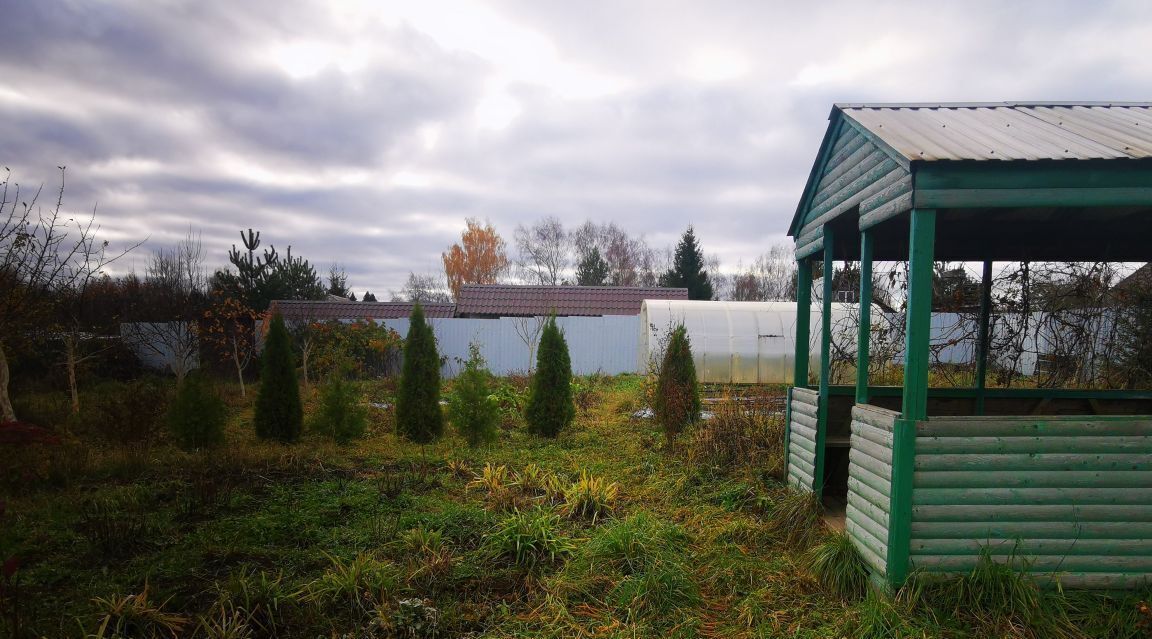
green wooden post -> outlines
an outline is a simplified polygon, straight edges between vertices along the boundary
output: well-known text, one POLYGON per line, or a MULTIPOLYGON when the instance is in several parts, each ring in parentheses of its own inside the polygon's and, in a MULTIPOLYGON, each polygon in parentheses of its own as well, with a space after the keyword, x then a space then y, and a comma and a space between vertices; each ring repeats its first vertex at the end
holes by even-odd
POLYGON ((834 238, 832 230, 825 226, 823 240, 823 270, 821 312, 821 324, 818 414, 813 470, 814 491, 820 494, 823 488, 826 434, 828 430, 828 420, 830 397, 831 335, 832 320, 831 316, 834 273, 834 238))
POLYGON ((809 364, 811 347, 810 342, 812 270, 812 261, 806 258, 797 261, 797 312, 795 336, 795 347, 793 385, 804 387, 808 387, 809 364))
POLYGON ((860 404, 865 404, 869 402, 868 377, 868 370, 870 358, 871 314, 872 290, 872 273, 873 233, 871 229, 861 231, 860 287, 859 303, 858 349, 856 367, 856 392, 855 403, 860 404))
POLYGON ((985 415, 985 396, 988 356, 989 358, 991 301, 992 267, 992 261, 983 261, 981 299, 980 303, 976 369, 976 386, 975 415, 985 415))
POLYGON ((936 211, 929 209, 913 209, 911 213, 909 273, 902 414, 894 423, 890 520, 888 543, 887 574, 890 585, 897 587, 907 579, 909 565, 912 489, 915 456, 916 424, 927 417, 928 371, 936 211))

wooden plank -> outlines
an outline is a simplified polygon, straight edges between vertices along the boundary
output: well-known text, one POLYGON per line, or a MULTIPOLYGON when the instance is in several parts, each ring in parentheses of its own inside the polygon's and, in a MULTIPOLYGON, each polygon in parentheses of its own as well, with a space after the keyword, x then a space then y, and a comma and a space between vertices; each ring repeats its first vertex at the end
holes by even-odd
POLYGON ((810 429, 814 431, 816 429, 818 422, 816 417, 812 416, 793 410, 793 412, 791 416, 793 424, 799 426, 810 429))
POLYGON ((873 489, 862 482, 858 478, 850 476, 848 480, 848 487, 850 495, 853 491, 888 514, 891 512, 889 496, 873 489))
POLYGON ((795 488, 807 490, 807 492, 811 492, 812 486, 811 475, 806 475, 801 471, 793 467, 789 472, 790 485, 791 485, 795 488))
POLYGON ((918 454, 955 454, 968 453, 991 454, 1034 453, 1133 453, 1142 452, 1152 455, 1152 436, 1138 437, 1119 436, 1077 437, 1018 436, 1014 437, 916 437, 916 449, 918 454))
POLYGON ((1152 586, 1152 574, 1077 572, 1063 572, 1052 576, 1052 580, 1060 583, 1062 587, 1067 589, 1126 590, 1145 588, 1152 586))
POLYGON ((1131 471, 993 471, 970 470, 966 471, 922 471, 914 473, 914 486, 918 488, 1049 488, 1072 487, 1115 488, 1152 488, 1152 472, 1131 471))
POLYGON ((854 505, 848 504, 846 511, 846 521, 850 521, 861 531, 865 533, 868 537, 864 543, 880 556, 886 556, 887 550, 884 541, 887 535, 887 530, 886 526, 874 520, 854 505))
MULTIPOLYGON (((811 241, 801 244, 797 244, 794 250, 794 255, 797 260, 805 260, 815 255, 821 251, 823 246, 822 236, 811 241)), ((798 341, 798 344, 803 343, 798 341)))
POLYGON ((857 516, 867 518, 868 522, 861 522, 876 534, 878 539, 886 539, 889 519, 888 512, 859 495, 849 492, 847 499, 847 508, 850 516, 853 510, 857 512, 857 516))
POLYGON ((815 436, 816 432, 814 428, 798 421, 794 419, 792 422, 792 434, 809 441, 815 442, 815 436))
POLYGON ((911 546, 913 555, 978 555, 985 549, 991 554, 1045 555, 1152 556, 1152 540, 1142 539, 1027 539, 1021 540, 955 539, 914 539, 911 546))
POLYGON ((818 415, 818 406, 816 402, 810 403, 802 401, 794 400, 791 404, 791 408, 795 414, 804 415, 815 419, 818 415))
POLYGON ((885 496, 889 496, 891 491, 890 478, 873 472, 850 459, 849 468, 849 476, 858 478, 862 482, 885 496))
POLYGON ((852 423, 851 430, 853 441, 862 440, 880 446, 884 448, 891 449, 893 440, 893 433, 889 430, 883 430, 858 421, 852 423))
POLYGON ((894 161, 882 163, 873 168, 869 173, 861 177, 854 183, 844 188, 834 197, 829 198, 821 204, 812 208, 809 214, 809 228, 819 225, 825 225, 858 204, 863 199, 871 196, 908 174, 907 170, 896 165, 894 161))
MULTIPOLYGON (((1009 563, 1033 573, 1045 573, 1065 571, 1123 571, 1135 573, 1144 572, 1152 573, 1152 557, 1126 556, 1091 556, 1037 555, 1024 557, 1020 556, 993 555, 992 559, 998 563, 1009 563)), ((948 572, 969 571, 977 565, 980 560, 980 555, 913 555, 911 559, 913 566, 918 569, 936 572, 944 571, 948 572)))
MULTIPOLYGON (((856 184, 861 177, 868 175, 870 171, 875 171, 887 164, 896 165, 883 152, 875 148, 870 148, 864 156, 849 166, 839 175, 835 179, 822 184, 813 199, 812 206, 814 210, 825 202, 837 197, 844 199, 859 189, 849 187, 856 184)), ((879 175, 886 173, 889 169, 884 169, 879 175)))
POLYGON ((1145 454, 1128 453, 1122 454, 1099 454, 1087 455, 1062 453, 1058 454, 953 454, 917 455, 915 462, 916 470, 930 471, 943 470, 1010 470, 1014 471, 1033 470, 1127 470, 1147 471, 1152 470, 1152 456, 1145 454))
POLYGON ((935 208, 987 208, 1010 207, 1037 207, 1152 206, 1152 187, 1114 187, 1110 188, 1044 188, 1020 189, 917 189, 914 201, 916 207, 935 208))
POLYGON ((852 410, 852 420, 861 422, 873 427, 890 432, 893 430, 893 425, 899 414, 893 411, 885 411, 857 406, 852 410))
POLYGON ((913 521, 912 526, 912 537, 918 539, 1005 539, 1014 540, 1019 538, 1054 539, 1146 539, 1152 536, 1152 523, 1146 522, 921 522, 913 521))
POLYGON ((874 210, 878 207, 900 196, 911 192, 913 188, 911 173, 893 181, 884 188, 876 193, 864 199, 860 203, 860 211, 862 217, 869 212, 874 210))
POLYGON ((888 447, 882 446, 863 439, 856 439, 854 438, 851 443, 853 450, 858 450, 867 455, 887 464, 891 464, 892 460, 892 449, 888 447))
POLYGON ((849 454, 850 464, 850 474, 853 466, 864 470, 889 482, 891 478, 891 465, 870 456, 858 450, 851 450, 849 454))
POLYGON ((818 392, 812 389, 799 386, 793 388, 793 399, 800 402, 814 406, 818 403, 818 392))
POLYGON ((809 477, 813 477, 814 475, 813 471, 814 467, 812 461, 799 456, 795 449, 790 459, 790 463, 809 477))
POLYGON ((912 505, 945 505, 949 504, 982 505, 986 504, 1045 505, 1076 504, 1081 505, 1141 505, 1149 503, 1149 495, 1146 491, 1119 489, 1089 488, 918 488, 913 491, 912 505))
POLYGON ((874 539, 868 539, 869 534, 854 523, 854 522, 846 521, 846 531, 864 560, 872 569, 881 575, 884 574, 886 562, 884 558, 886 554, 877 552, 872 546, 880 543, 874 539))
POLYGON ((1152 505, 1090 505, 1068 504, 1044 505, 922 505, 913 507, 913 521, 993 522, 1014 521, 1080 521, 1121 522, 1152 522, 1152 505))
POLYGON ((870 155, 877 150, 873 147, 865 144, 866 140, 861 140, 859 144, 850 149, 846 147, 843 152, 835 154, 827 166, 827 171, 818 184, 813 202, 817 203, 828 195, 829 188, 838 188, 834 186, 841 177, 865 160, 870 155))
POLYGON ((1027 436, 1061 437, 1108 436, 1152 436, 1152 418, 1131 418, 1103 421, 1093 417, 1053 419, 1049 417, 1009 419, 981 419, 937 418, 933 417, 917 426, 917 436, 945 438, 958 437, 1004 437, 1027 436))
POLYGON ((814 463, 815 455, 814 444, 808 447, 805 446, 811 443, 800 439, 799 443, 794 438, 793 443, 792 454, 810 463, 814 463))
POLYGON ((913 202, 913 192, 907 192, 881 204, 861 215, 858 225, 861 230, 866 230, 895 217, 911 210, 913 202))

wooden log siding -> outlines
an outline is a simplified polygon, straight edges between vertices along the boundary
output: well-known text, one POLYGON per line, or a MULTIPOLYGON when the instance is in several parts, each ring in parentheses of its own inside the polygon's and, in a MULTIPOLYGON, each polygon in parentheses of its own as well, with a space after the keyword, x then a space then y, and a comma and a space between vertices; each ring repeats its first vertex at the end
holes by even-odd
POLYGON ((881 577, 886 576, 888 531, 889 525, 893 425, 899 413, 876 407, 858 404, 852 410, 846 530, 856 547, 875 574, 881 577))
POLYGON ((986 547, 998 561, 1015 561, 1046 583, 1058 582, 1065 588, 1136 588, 1152 584, 1152 417, 1045 416, 1041 417, 933 417, 918 424, 912 506, 911 566, 921 572, 950 573, 969 571, 986 547))
POLYGON ((788 456, 788 484, 802 490, 812 491, 815 483, 814 473, 816 454, 816 436, 818 405, 818 395, 816 391, 799 387, 793 387, 789 415, 790 422, 788 456))

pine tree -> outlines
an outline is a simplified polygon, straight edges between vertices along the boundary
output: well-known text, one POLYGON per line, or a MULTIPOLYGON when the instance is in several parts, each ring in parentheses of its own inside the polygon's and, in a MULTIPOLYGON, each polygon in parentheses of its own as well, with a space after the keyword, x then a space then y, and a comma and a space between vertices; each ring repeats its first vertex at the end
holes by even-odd
POLYGON ((450 415, 455 426, 472 447, 495 440, 499 416, 498 407, 491 397, 491 392, 489 383, 491 375, 485 367, 485 363, 476 344, 471 344, 469 358, 462 373, 455 380, 454 389, 449 405, 450 415))
POLYGON ((576 275, 578 286, 606 286, 609 273, 609 265, 601 256, 598 248, 593 247, 587 254, 583 256, 578 265, 576 275))
POLYGON ((653 409, 657 420, 664 429, 666 440, 670 445, 687 424, 696 421, 699 417, 701 404, 689 338, 684 325, 679 325, 672 330, 660 369, 653 409))
POLYGON ((662 275, 660 279, 661 286, 670 287, 683 287, 688 289, 689 299, 694 300, 713 300, 713 289, 711 281, 707 272, 704 268, 704 259, 702 251, 695 237, 693 227, 689 226, 677 246, 674 258, 673 268, 662 275))
POLYGON ((280 314, 276 313, 272 317, 262 356, 261 382, 255 408, 255 427, 257 436, 263 439, 273 439, 283 442, 295 442, 301 434, 303 423, 303 412, 292 347, 287 329, 280 314))
POLYGON ((359 404, 355 387, 345 379, 345 375, 340 371, 332 373, 321 388, 319 405, 312 419, 312 429, 316 432, 329 437, 342 444, 363 436, 367 425, 367 415, 364 407, 359 404))
POLYGON ((532 380, 530 395, 525 414, 529 433, 552 438, 558 436, 559 432, 573 421, 575 412, 571 388, 571 362, 565 338, 552 317, 548 320, 543 328, 537 354, 537 368, 532 380))
POLYGON ((413 442, 424 444, 429 443, 439 438, 443 431, 443 417, 440 405, 440 364, 432 328, 426 323, 421 305, 417 302, 413 309, 404 350, 404 358, 396 405, 396 421, 398 433, 413 442))
POLYGON ((376 296, 369 291, 366 291, 362 299, 363 302, 377 302, 376 296))
POLYGON ((180 447, 189 450, 200 448, 214 448, 223 442, 226 417, 226 407, 223 401, 202 378, 200 374, 194 373, 185 377, 179 386, 176 396, 168 410, 167 421, 170 429, 180 447))

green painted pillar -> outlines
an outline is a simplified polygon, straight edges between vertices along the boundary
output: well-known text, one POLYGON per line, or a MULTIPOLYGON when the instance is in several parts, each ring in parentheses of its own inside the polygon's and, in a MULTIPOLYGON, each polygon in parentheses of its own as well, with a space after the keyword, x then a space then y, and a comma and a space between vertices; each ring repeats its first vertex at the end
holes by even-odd
POLYGON ((887 577, 892 587, 898 587, 906 580, 909 569, 912 487, 915 458, 916 424, 927 417, 928 373, 934 251, 936 211, 929 209, 913 209, 911 213, 909 272, 902 416, 894 423, 890 520, 888 542, 887 577))
POLYGON ((985 415, 985 395, 988 359, 990 351, 990 327, 992 272, 992 262, 986 260, 983 264, 980 306, 978 324, 978 338, 976 358, 976 398, 975 415, 985 415))
POLYGON ((810 351, 811 300, 812 278, 812 264, 810 259, 805 258, 797 261, 797 313, 795 333, 795 344, 793 386, 807 387, 808 383, 810 351))
POLYGON ((861 232, 860 284, 859 297, 859 304, 858 349, 856 367, 856 392, 855 403, 860 404, 869 403, 868 372, 870 357, 871 315, 872 289, 872 273, 873 233, 872 229, 866 229, 861 232))
POLYGON ((834 236, 831 228, 826 226, 824 230, 823 243, 823 277, 822 284, 820 354, 818 416, 815 445, 814 476, 814 489, 818 494, 822 492, 824 477, 825 445, 828 423, 830 392, 831 340, 833 283, 834 277, 834 236))

